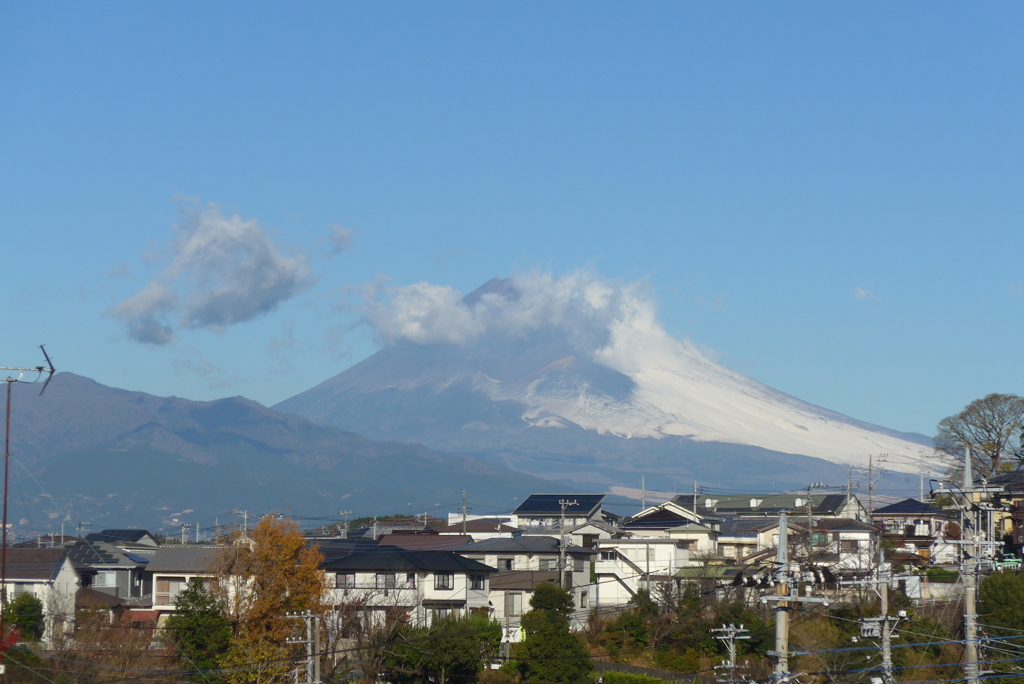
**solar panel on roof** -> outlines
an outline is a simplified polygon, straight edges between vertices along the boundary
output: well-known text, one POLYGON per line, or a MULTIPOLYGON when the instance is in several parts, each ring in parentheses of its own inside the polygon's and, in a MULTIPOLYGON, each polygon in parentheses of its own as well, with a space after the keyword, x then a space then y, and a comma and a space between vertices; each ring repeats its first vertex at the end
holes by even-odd
POLYGON ((598 495, 588 494, 579 495, 575 494, 535 494, 528 497, 513 513, 518 514, 544 514, 559 515, 561 511, 560 500, 576 501, 576 503, 566 507, 566 513, 589 513, 599 506, 606 496, 602 494, 598 495))

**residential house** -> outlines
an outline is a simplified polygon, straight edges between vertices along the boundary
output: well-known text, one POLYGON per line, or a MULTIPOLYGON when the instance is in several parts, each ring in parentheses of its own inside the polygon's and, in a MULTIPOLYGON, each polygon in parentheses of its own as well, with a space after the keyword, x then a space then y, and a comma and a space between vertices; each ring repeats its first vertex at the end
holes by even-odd
MULTIPOLYGON (((457 551, 465 557, 497 569, 497 574, 491 578, 491 589, 489 599, 493 617, 505 626, 509 640, 516 641, 519 637, 519 618, 524 611, 528 610, 534 587, 543 582, 559 582, 560 541, 548 536, 523 536, 509 539, 494 539, 473 543, 457 551)), ((586 621, 586 614, 594 604, 591 588, 591 559, 597 555, 595 551, 569 545, 565 549, 566 566, 562 585, 572 593, 577 612, 573 624, 577 627, 586 621)))
POLYGON ((473 537, 468 535, 441 535, 434 531, 424 531, 422 532, 396 532, 383 535, 377 539, 380 546, 390 546, 410 550, 434 550, 449 551, 457 549, 473 542, 473 537))
POLYGON ((671 501, 701 517, 756 517, 776 517, 783 512, 789 512, 795 516, 808 514, 815 518, 847 518, 866 523, 871 522, 868 512, 855 495, 813 492, 801 492, 792 494, 723 495, 688 494, 678 495, 671 501))
POLYGON ((331 586, 330 600, 337 610, 352 609, 367 625, 382 622, 388 612, 399 611, 416 626, 430 625, 434 618, 488 610, 488 579, 496 569, 449 551, 412 551, 390 547, 379 547, 371 552, 358 552, 324 561, 321 565, 331 586))
POLYGON ((159 547, 146 568, 150 583, 153 588, 152 601, 152 610, 159 611, 162 617, 174 611, 178 593, 184 589, 192 578, 208 578, 212 576, 219 558, 226 547, 202 545, 167 545, 159 547))
POLYGON ((105 542, 113 544, 119 547, 147 547, 154 548, 158 546, 156 539, 145 529, 105 529, 99 532, 90 533, 84 538, 90 542, 105 542))
POLYGON ((513 525, 523 529, 524 534, 547 534, 560 529, 563 524, 568 529, 593 521, 601 522, 616 521, 618 517, 601 509, 605 494, 532 494, 513 511, 513 525))
POLYGON ((8 598, 12 600, 23 594, 32 594, 42 603, 46 628, 43 637, 44 643, 50 643, 57 630, 74 628, 75 593, 81 585, 80 577, 64 548, 8 548, 6 552, 6 581, 0 588, 7 593, 8 598))
MULTIPOLYGON (((956 546, 950 543, 947 531, 952 532, 953 528, 947 529, 953 517, 947 512, 911 498, 875 510, 872 514, 872 520, 882 531, 883 539, 893 543, 896 553, 912 554, 924 560, 939 564, 956 563, 958 555, 956 546)), ((958 527, 954 536, 959 536, 958 527)))
POLYGON ((145 571, 151 554, 142 555, 133 551, 123 550, 108 542, 81 540, 66 548, 68 556, 80 576, 82 587, 123 600, 139 599, 150 594, 152 587, 150 580, 145 571))

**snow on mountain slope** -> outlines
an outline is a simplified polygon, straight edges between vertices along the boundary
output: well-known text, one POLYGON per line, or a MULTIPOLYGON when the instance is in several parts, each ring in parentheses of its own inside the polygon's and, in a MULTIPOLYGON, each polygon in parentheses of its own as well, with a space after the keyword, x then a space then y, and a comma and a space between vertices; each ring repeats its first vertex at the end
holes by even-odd
POLYGON ((672 338, 657 321, 653 304, 642 285, 610 282, 585 272, 559 278, 539 274, 492 281, 464 297, 453 289, 424 283, 377 293, 365 305, 366 318, 391 344, 381 352, 325 383, 279 405, 282 410, 295 410, 314 419, 327 415, 336 392, 343 392, 349 402, 354 396, 420 390, 435 396, 463 380, 494 402, 517 402, 523 423, 538 429, 574 426, 628 439, 676 436, 701 441, 751 445, 778 452, 820 458, 836 464, 866 465, 869 455, 889 454, 889 469, 913 472, 921 456, 932 452, 926 440, 870 425, 786 395, 713 361, 691 343, 672 338))

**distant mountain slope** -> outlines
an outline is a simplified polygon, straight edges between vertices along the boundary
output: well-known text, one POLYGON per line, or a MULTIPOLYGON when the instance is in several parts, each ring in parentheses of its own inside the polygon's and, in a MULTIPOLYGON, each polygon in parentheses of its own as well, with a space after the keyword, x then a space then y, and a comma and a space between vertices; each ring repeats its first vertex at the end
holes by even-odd
MULTIPOLYGON (((541 293, 520 291, 531 285, 496 279, 462 298, 445 320, 472 322, 467 335, 455 342, 402 338, 338 375, 274 407, 279 410, 373 437, 418 442, 447 452, 484 454, 522 472, 581 481, 635 484, 641 474, 662 474, 678 485, 693 479, 765 486, 769 482, 803 485, 817 472, 835 480, 848 464, 866 465, 868 455, 889 454, 890 469, 912 471, 920 455, 931 453, 929 439, 870 425, 796 399, 713 362, 689 344, 671 338, 636 302, 627 302, 611 313, 585 310, 575 320, 570 306, 538 324, 535 318, 517 328, 538 306, 541 293)), ((611 295, 589 293, 570 302, 577 310, 611 295)), ((422 339, 422 327, 410 329, 422 339)))
POLYGON ((110 388, 67 372, 57 374, 43 396, 37 396, 38 386, 15 386, 11 452, 32 478, 16 465, 11 468, 18 487, 11 499, 11 520, 27 519, 24 529, 44 530, 62 517, 74 524, 84 520, 109 527, 131 525, 157 528, 170 525, 171 518, 212 525, 217 515, 223 524, 237 507, 258 514, 274 511, 326 517, 346 508, 361 514, 421 512, 442 504, 441 514, 457 508, 463 490, 512 509, 516 499, 545 487, 543 482, 473 457, 443 455, 417 445, 378 442, 295 416, 279 413, 240 397, 202 403, 110 388))

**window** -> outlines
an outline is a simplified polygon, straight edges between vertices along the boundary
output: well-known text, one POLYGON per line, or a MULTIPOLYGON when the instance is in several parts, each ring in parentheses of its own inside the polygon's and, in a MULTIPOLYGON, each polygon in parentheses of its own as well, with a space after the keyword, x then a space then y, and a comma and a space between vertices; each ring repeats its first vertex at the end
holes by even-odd
POLYGON ((814 533, 812 536, 812 545, 816 547, 820 547, 827 546, 829 542, 829 535, 826 533, 814 533))
POLYGON ((557 559, 549 558, 541 558, 539 561, 539 571, 558 571, 558 563, 557 559))
POLYGON ((410 572, 406 574, 405 588, 410 589, 416 589, 416 572, 410 572))
POLYGON ((510 571, 514 569, 514 558, 498 558, 498 569, 504 571, 510 571))
POLYGON ((437 590, 452 590, 454 587, 454 575, 449 573, 435 573, 435 583, 434 588, 437 590))
POLYGON ((93 579, 92 586, 95 587, 100 587, 111 588, 116 587, 116 575, 115 571, 99 571, 93 579))
MULTIPOLYGON (((184 589, 187 581, 185 577, 165 577, 156 580, 156 589, 155 604, 168 605, 174 603, 179 592, 184 589)), ((94 581, 94 586, 97 586, 94 581)))
POLYGON ((585 563, 583 559, 578 558, 573 561, 573 572, 580 573, 584 572, 585 568, 585 563))
POLYGON ((376 588, 381 589, 394 589, 396 586, 396 579, 394 573, 376 573, 376 588))
POLYGON ((858 553, 860 548, 859 541, 855 540, 844 540, 840 542, 840 551, 847 553, 858 553))
POLYGON ((579 597, 580 597, 579 606, 581 608, 589 608, 588 595, 588 591, 581 591, 579 597))
POLYGON ((516 593, 506 592, 505 597, 505 617, 516 617, 522 614, 522 593, 516 593))
POLYGON ((600 560, 607 561, 615 560, 616 556, 616 552, 613 548, 612 550, 602 550, 600 553, 600 560))
POLYGON ((335 579, 335 588, 351 588, 355 587, 355 573, 337 573, 335 579))
POLYGON ((470 586, 470 590, 486 590, 486 576, 474 574, 469 576, 470 586))

